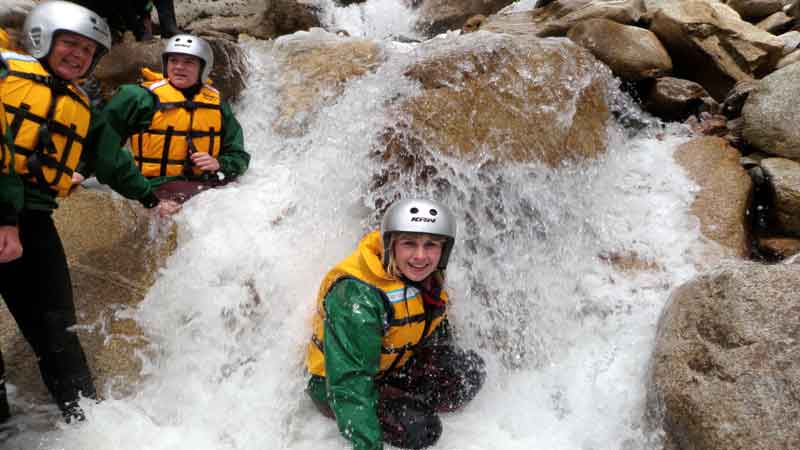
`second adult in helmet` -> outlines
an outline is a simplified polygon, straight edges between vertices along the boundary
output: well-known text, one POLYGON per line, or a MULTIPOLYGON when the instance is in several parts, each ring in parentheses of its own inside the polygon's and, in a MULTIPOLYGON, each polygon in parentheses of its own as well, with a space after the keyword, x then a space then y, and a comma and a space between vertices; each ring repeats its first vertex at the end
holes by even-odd
POLYGON ((445 271, 454 243, 457 229, 456 220, 448 208, 440 203, 425 199, 405 199, 396 202, 387 209, 382 220, 381 233, 384 248, 383 261, 385 267, 388 263, 391 253, 392 236, 399 233, 405 233, 426 234, 445 238, 440 259, 437 268, 445 271))
POLYGON ((199 77, 196 82, 202 83, 208 80, 214 63, 213 51, 209 43, 203 39, 193 35, 185 34, 179 34, 169 39, 162 53, 162 61, 164 73, 169 75, 170 71, 169 56, 187 55, 199 59, 200 64, 199 77))
POLYGON ((104 19, 89 9, 70 2, 53 0, 38 4, 26 18, 23 28, 23 44, 27 52, 35 58, 41 61, 47 60, 54 48, 54 42, 60 33, 69 32, 91 40, 96 44, 96 48, 92 56, 91 63, 87 69, 77 76, 84 77, 91 73, 100 59, 111 48, 111 37, 109 27, 104 19))

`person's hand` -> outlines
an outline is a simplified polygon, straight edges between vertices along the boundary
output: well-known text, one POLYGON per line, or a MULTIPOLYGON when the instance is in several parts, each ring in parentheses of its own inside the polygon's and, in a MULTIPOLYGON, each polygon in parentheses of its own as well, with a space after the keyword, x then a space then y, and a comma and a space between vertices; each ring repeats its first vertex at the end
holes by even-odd
POLYGON ((19 231, 18 226, 12 225, 7 225, 3 226, 0 226, 0 263, 6 263, 15 260, 22 256, 23 250, 21 242, 19 238, 19 231))
POLYGON ((170 216, 176 213, 181 210, 181 205, 175 201, 169 200, 161 200, 152 210, 161 217, 165 217, 170 216))
POLYGON ((73 171, 71 183, 72 181, 72 186, 80 185, 85 179, 85 177, 79 173, 78 172, 74 172, 73 171))
POLYGON ((191 159, 194 165, 204 171, 210 172, 214 172, 220 169, 220 165, 218 160, 207 153, 201 152, 196 152, 191 155, 191 159))

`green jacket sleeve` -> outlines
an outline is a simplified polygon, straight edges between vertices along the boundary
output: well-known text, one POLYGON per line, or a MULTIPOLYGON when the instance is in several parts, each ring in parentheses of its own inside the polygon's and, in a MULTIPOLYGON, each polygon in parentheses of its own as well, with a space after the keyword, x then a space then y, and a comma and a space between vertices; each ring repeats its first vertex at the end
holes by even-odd
POLYGON ((222 102, 221 106, 222 122, 222 148, 218 160, 220 164, 220 170, 226 177, 235 178, 243 174, 249 166, 250 156, 244 149, 244 138, 242 129, 239 123, 235 117, 228 103, 222 102))
POLYGON ((340 432, 353 443, 353 450, 379 450, 383 448, 383 437, 377 414, 378 393, 374 380, 379 368, 385 309, 382 299, 373 288, 357 280, 346 279, 337 283, 325 298, 324 348, 326 377, 329 404, 335 414, 340 432))
POLYGON ((85 164, 84 173, 95 173, 99 182, 106 184, 125 197, 139 200, 146 206, 151 206, 154 196, 149 182, 140 172, 134 163, 131 153, 121 147, 132 131, 141 129, 143 122, 149 123, 149 117, 154 109, 153 101, 145 90, 135 85, 125 85, 109 102, 102 112, 93 114, 83 160, 85 164))

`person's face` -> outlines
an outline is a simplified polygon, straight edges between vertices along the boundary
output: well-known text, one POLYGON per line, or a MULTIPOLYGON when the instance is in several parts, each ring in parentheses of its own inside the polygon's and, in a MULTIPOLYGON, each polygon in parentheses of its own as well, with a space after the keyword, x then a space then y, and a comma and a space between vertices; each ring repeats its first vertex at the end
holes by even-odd
POLYGON ((70 81, 80 78, 85 75, 92 63, 93 57, 97 48, 97 43, 89 38, 70 32, 63 32, 56 35, 47 59, 48 64, 55 75, 65 80, 70 81))
POLYGON ((195 56, 180 54, 171 54, 167 56, 167 77, 174 87, 180 89, 184 89, 192 86, 198 83, 200 75, 201 60, 195 56))
POLYGON ((418 235, 414 236, 404 236, 394 241, 393 248, 394 261, 398 270, 407 278, 413 281, 420 282, 424 280, 436 270, 442 254, 443 242, 428 235, 418 235))

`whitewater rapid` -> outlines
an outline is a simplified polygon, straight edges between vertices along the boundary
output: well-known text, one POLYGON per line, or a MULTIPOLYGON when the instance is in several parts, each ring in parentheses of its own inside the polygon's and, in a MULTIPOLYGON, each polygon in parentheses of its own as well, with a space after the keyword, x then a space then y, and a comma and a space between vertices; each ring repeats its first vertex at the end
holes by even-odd
MULTIPOLYGON (((330 450, 348 448, 333 422, 319 415, 304 394, 303 351, 310 335, 310 319, 318 284, 327 269, 351 252, 360 237, 378 224, 372 207, 378 197, 429 195, 431 187, 389 186, 368 190, 380 166, 368 156, 377 148, 379 132, 390 122, 385 105, 419 93, 419 86, 402 75, 414 51, 382 39, 400 34, 413 36, 414 13, 397 0, 374 0, 342 9, 327 4, 326 17, 330 25, 381 42, 388 60, 376 71, 350 81, 340 99, 316 112, 305 135, 287 138, 272 131, 279 114, 281 74, 271 43, 243 43, 251 67, 248 86, 234 109, 245 130, 247 148, 253 155, 250 171, 235 184, 194 197, 177 217, 178 246, 138 309, 121 312, 135 318, 152 344, 144 359, 142 382, 125 395, 102 387, 103 403, 82 402, 89 420, 77 425, 25 426, 26 418, 17 418, 24 432, 4 444, 8 449, 87 450, 330 450)), ((684 128, 652 123, 635 134, 611 125, 609 151, 597 161, 553 169, 530 163, 489 170, 440 157, 453 188, 441 200, 450 205, 459 219, 459 235, 447 276, 454 303, 451 319, 463 346, 475 348, 488 361, 489 373, 485 387, 465 410, 442 416, 444 433, 435 450, 658 450, 660 430, 648 430, 643 420, 647 366, 659 315, 674 287, 695 275, 695 263, 704 244, 689 209, 697 188, 672 159, 675 148, 688 139, 684 128), (649 268, 625 272, 606 262, 607 255, 635 253, 649 268)), ((284 39, 304 39, 302 32, 284 39)))

